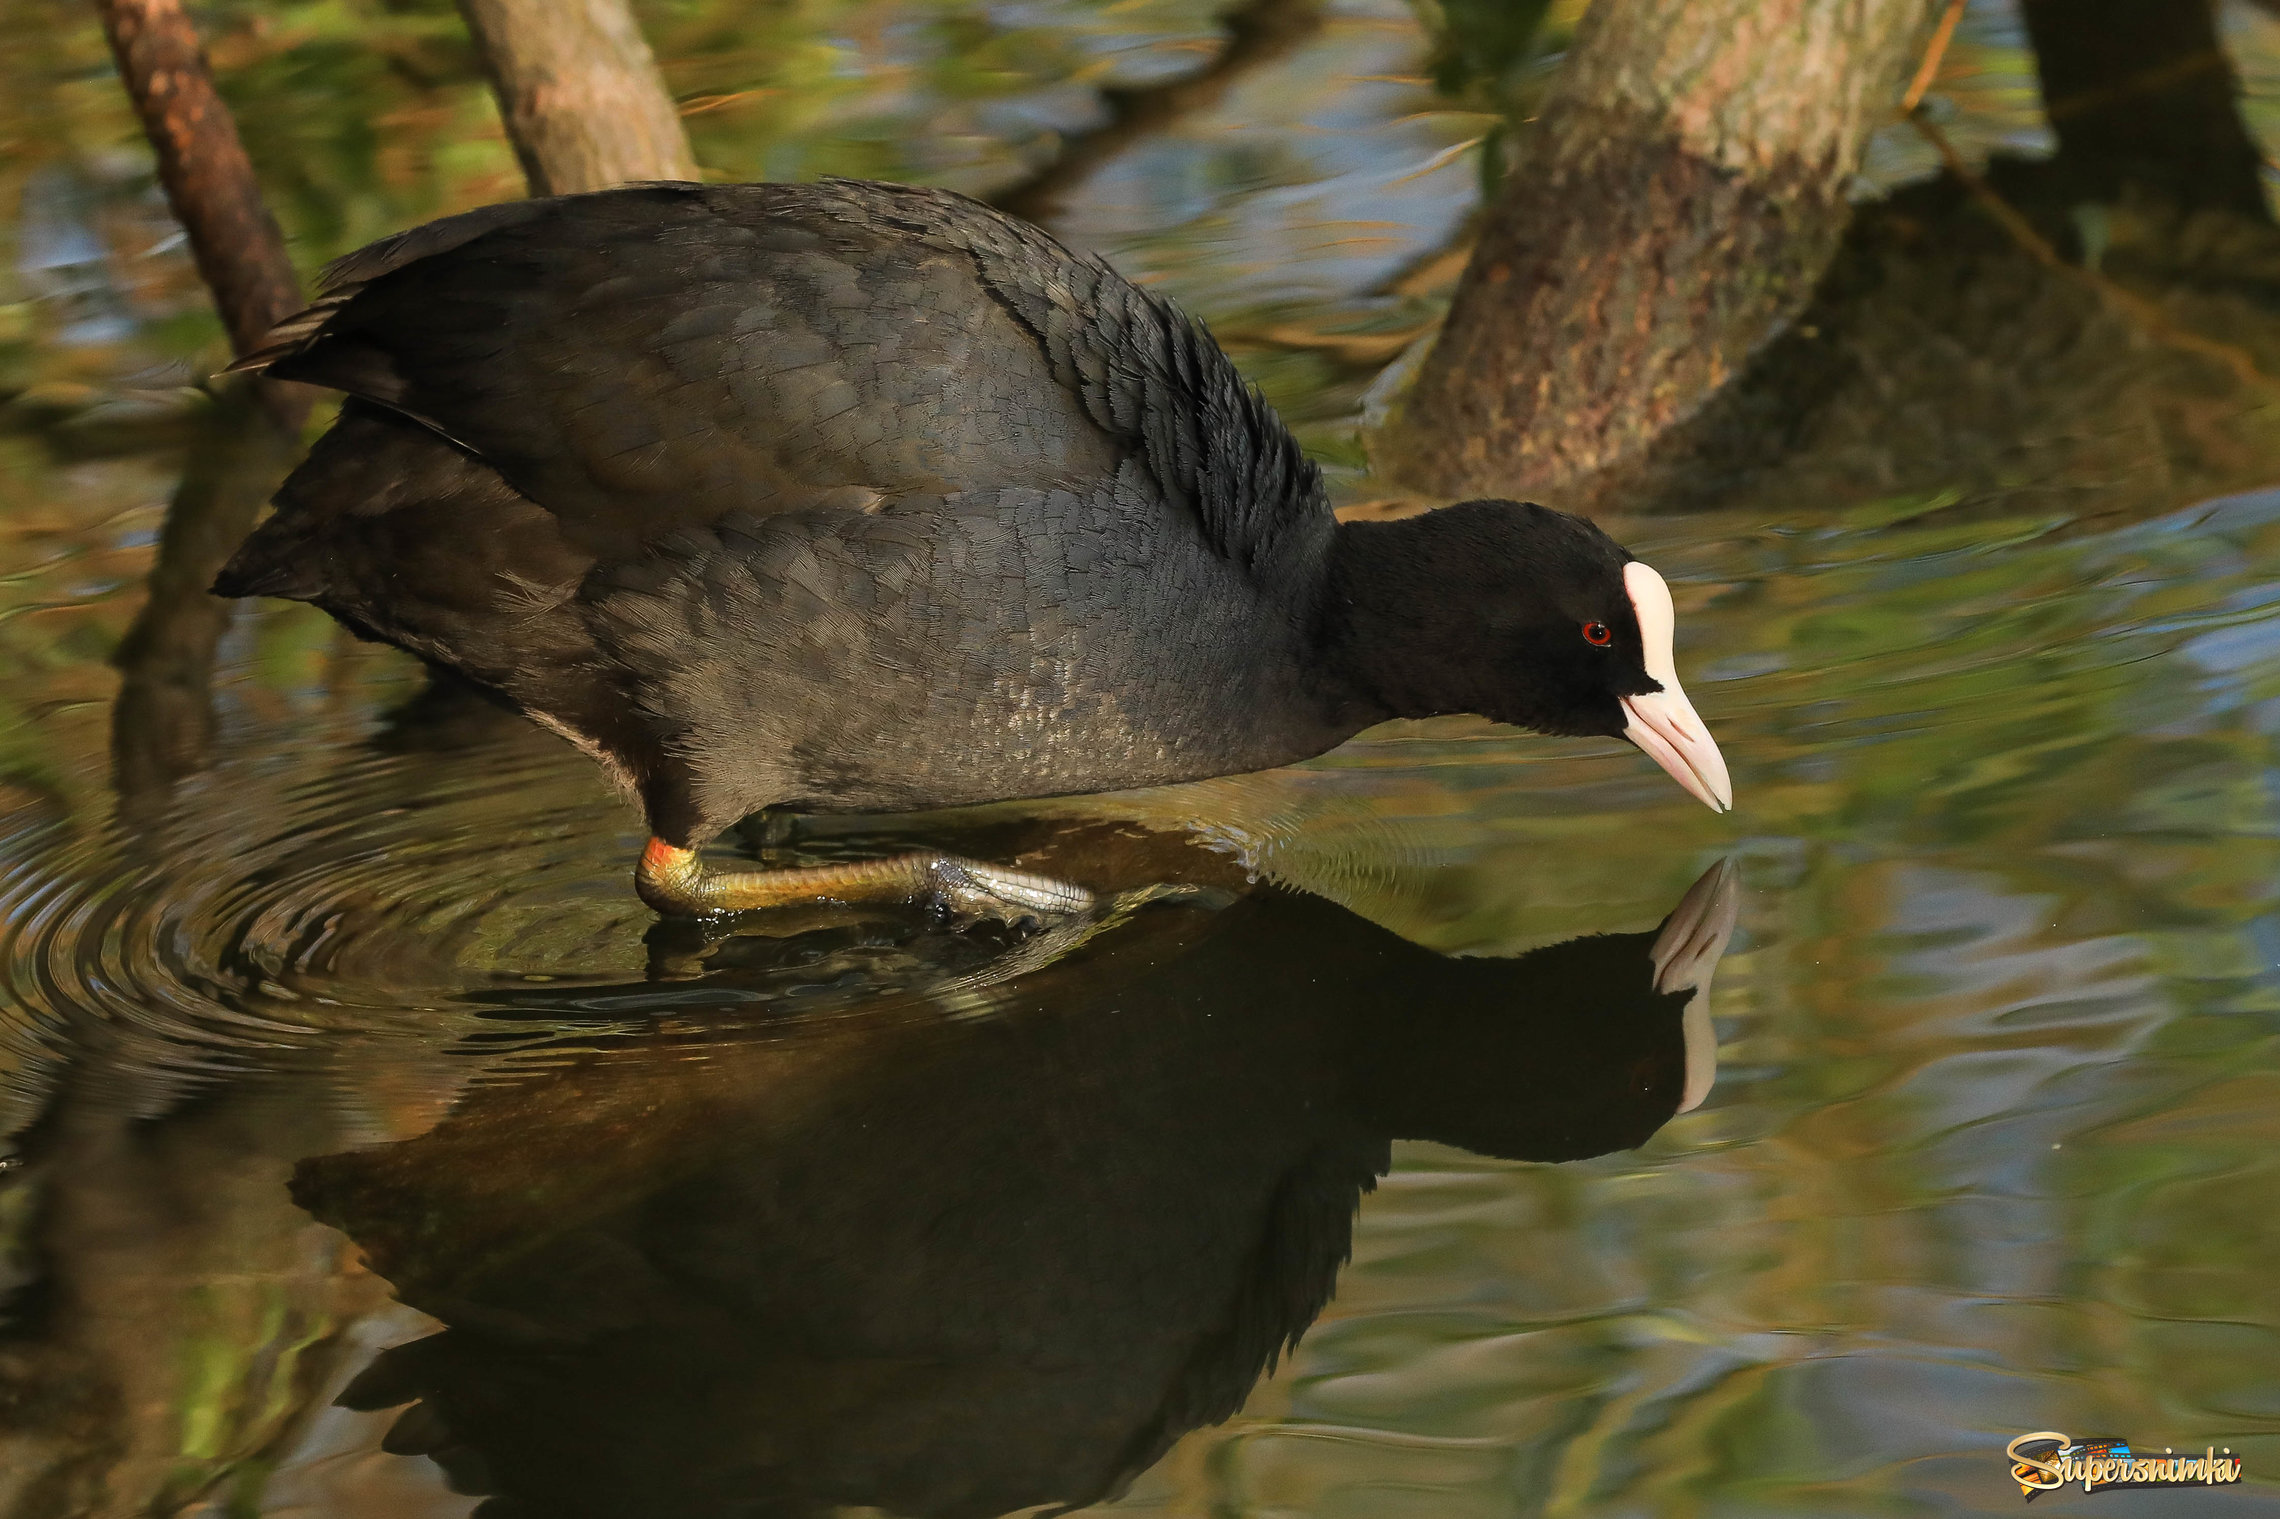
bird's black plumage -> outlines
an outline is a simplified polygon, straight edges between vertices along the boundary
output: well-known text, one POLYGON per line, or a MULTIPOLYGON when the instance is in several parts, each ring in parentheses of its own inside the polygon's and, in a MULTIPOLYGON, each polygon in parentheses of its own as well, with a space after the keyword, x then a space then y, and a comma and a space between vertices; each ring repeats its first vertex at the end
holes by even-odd
POLYGON ((340 261, 318 301, 247 363, 349 394, 340 419, 279 493, 277 511, 222 573, 219 591, 310 599, 355 628, 467 675, 589 748, 641 794, 662 837, 692 845, 756 809, 899 810, 1160 783, 1266 767, 1316 754, 1385 717, 1466 710, 1557 732, 1621 732, 1620 695, 1654 690, 1622 583, 1626 553, 1590 524, 1536 507, 1483 502, 1395 524, 1339 526, 1314 466, 1204 331, 1170 304, 1024 224, 945 192, 852 181, 810 185, 655 185, 488 208, 407 232, 340 261), (1574 630, 1596 620, 1616 630, 1610 648, 1587 647, 1574 630))

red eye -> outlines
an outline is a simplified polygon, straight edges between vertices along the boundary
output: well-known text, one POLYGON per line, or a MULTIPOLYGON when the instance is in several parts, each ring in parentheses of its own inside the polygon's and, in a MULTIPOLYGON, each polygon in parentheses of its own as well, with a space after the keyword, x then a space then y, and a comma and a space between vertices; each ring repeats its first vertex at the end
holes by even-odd
POLYGON ((1583 624, 1582 630, 1584 638, 1593 645, 1603 647, 1612 643, 1612 632, 1606 624, 1594 621, 1583 624))

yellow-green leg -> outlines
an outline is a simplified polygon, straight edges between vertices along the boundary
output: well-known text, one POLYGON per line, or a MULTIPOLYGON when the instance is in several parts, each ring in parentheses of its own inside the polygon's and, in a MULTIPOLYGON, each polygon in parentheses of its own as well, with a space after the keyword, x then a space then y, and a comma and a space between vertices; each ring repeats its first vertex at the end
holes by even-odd
POLYGON ((1085 888, 1039 875, 934 852, 915 852, 875 860, 761 870, 717 870, 707 867, 694 851, 652 837, 642 856, 635 881, 643 901, 664 916, 699 917, 793 905, 887 903, 937 906, 957 917, 1017 923, 1027 920, 1042 922, 1091 910, 1096 900, 1085 888))

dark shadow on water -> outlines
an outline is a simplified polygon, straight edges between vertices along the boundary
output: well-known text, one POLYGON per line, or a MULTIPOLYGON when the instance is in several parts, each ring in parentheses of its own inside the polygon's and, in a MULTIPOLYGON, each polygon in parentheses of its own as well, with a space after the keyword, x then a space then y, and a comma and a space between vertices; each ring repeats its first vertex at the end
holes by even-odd
POLYGON ((1227 1418, 1325 1306, 1349 1250, 1356 1203, 1388 1168, 1390 1140, 1421 1137, 1512 1160, 1567 1161, 1642 1144, 1708 1082, 1708 1019, 1696 1000, 1731 929, 1735 886, 1724 865, 1707 875, 1661 932, 1586 937, 1512 959, 1452 959, 1412 945, 1324 900, 1267 888, 1220 907, 1167 902, 1135 914, 1034 974, 975 993, 886 997, 844 1016, 783 1022, 709 1019, 767 970, 725 964, 678 988, 677 1017, 529 1080, 475 1092, 421 1138, 304 1161, 292 1194, 310 1213, 347 1231, 402 1298, 448 1327, 374 1360, 342 1397, 353 1408, 407 1408, 386 1448, 433 1455, 462 1489, 498 1494, 484 1512, 560 1515, 803 1515, 863 1504, 910 1515, 981 1516, 1112 1495, 1189 1430, 1227 1418))

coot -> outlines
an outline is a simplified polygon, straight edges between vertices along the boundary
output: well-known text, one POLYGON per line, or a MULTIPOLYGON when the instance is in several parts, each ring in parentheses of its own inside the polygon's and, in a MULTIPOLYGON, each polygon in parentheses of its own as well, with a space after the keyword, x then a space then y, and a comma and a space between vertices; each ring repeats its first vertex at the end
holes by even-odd
POLYGON ((897 812, 1174 782, 1293 763, 1392 717, 1471 713, 1548 733, 1624 735, 1715 810, 1732 801, 1725 764, 1675 678, 1668 588, 1592 523, 1535 505, 1475 500, 1391 523, 1337 523, 1314 465, 1203 329, 1168 302, 1033 228, 953 193, 884 183, 653 185, 496 205, 412 229, 347 256, 325 271, 318 300, 236 367, 344 391, 343 410, 216 582, 217 593, 297 598, 492 691, 590 753, 642 803, 652 831, 636 885, 660 913, 706 914, 810 900, 903 899, 1009 920, 1084 909, 1081 887, 939 853, 784 870, 714 871, 695 852, 725 827, 759 811, 897 812))

